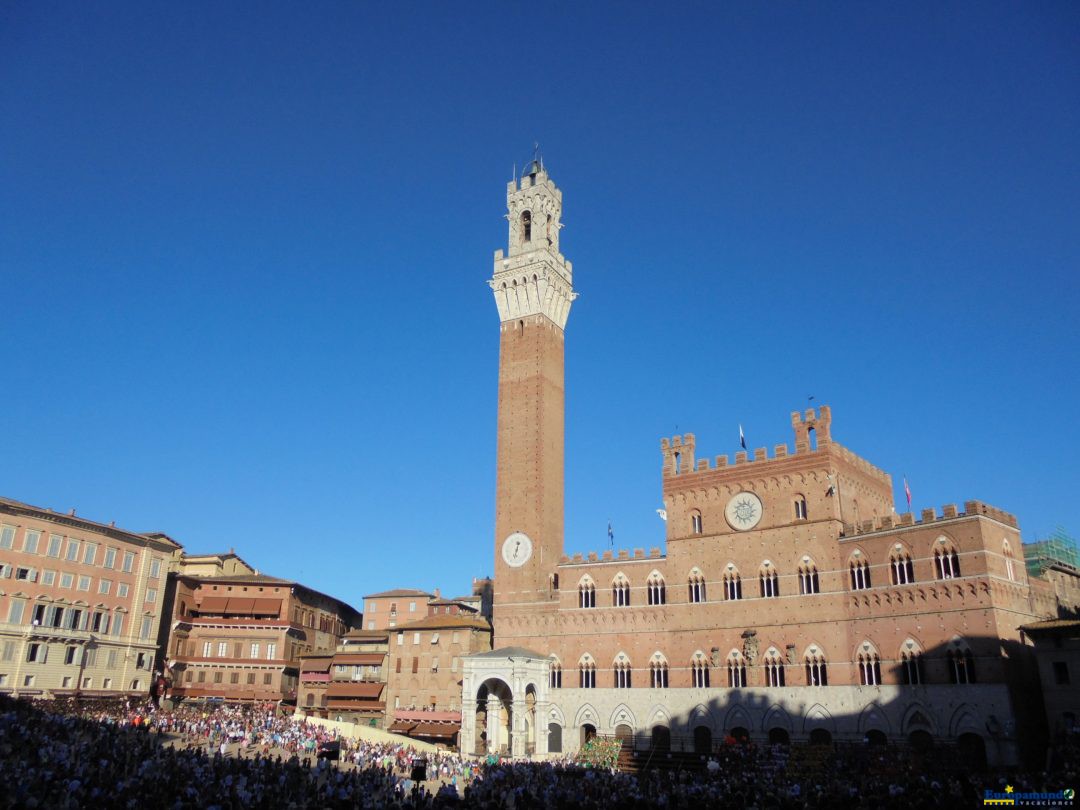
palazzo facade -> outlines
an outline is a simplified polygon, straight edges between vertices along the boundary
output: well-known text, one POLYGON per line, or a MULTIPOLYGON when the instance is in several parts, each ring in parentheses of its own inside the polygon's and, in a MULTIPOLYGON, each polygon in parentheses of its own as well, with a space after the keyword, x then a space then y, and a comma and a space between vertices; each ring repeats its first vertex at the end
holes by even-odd
POLYGON ((660 440, 666 548, 611 550, 569 557, 563 552, 564 332, 574 294, 571 265, 558 250, 563 196, 538 161, 507 186, 509 246, 496 252, 492 288, 500 318, 493 651, 464 660, 462 748, 465 752, 504 751, 517 757, 575 750, 593 733, 619 736, 637 745, 707 749, 728 734, 763 740, 865 740, 958 743, 996 765, 1017 762, 1019 741, 1040 711, 1023 686, 1036 672, 1018 628, 1046 614, 1045 590, 1028 582, 1016 518, 978 501, 897 515, 890 476, 833 439, 829 406, 791 413, 793 444, 704 458, 692 433, 660 440))

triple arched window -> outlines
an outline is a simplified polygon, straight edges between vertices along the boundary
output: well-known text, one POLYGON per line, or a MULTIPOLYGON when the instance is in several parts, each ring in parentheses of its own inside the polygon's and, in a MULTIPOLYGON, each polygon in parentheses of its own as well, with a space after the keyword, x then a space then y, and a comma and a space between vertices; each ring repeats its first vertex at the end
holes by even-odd
POLYGON ((773 687, 780 687, 785 686, 785 669, 783 660, 778 651, 774 648, 770 648, 766 653, 763 661, 765 673, 766 686, 773 687))
POLYGON ((556 659, 551 662, 549 673, 549 686, 554 689, 562 687, 562 670, 560 662, 556 659))
POLYGON ((805 658, 806 681, 808 686, 828 686, 827 663, 823 651, 816 647, 810 647, 806 653, 805 658))
POLYGON ((650 688, 668 688, 669 682, 668 673, 669 675, 668 662, 661 656, 655 654, 649 664, 650 674, 650 688))
POLYGON ((816 594, 820 592, 820 584, 816 565, 807 557, 805 557, 799 567, 798 572, 800 594, 804 595, 811 594, 816 594))
POLYGON ((729 565, 724 575, 724 600, 738 600, 742 598, 741 580, 738 571, 733 565, 729 565))
POLYGON ((913 563, 911 556, 901 545, 893 550, 890 556, 890 567, 891 581, 893 585, 905 585, 915 582, 913 563))
POLYGON ((691 662, 692 684, 694 688, 708 688, 710 685, 710 678, 709 663, 704 654, 699 651, 695 655, 691 662))
POLYGON ((579 663, 579 688, 586 689, 596 688, 596 669, 594 661, 588 656, 584 656, 579 663))
POLYGON ((856 555, 851 560, 849 566, 851 585, 852 590, 859 590, 871 588, 871 570, 868 562, 860 556, 856 555))
POLYGON ((630 585, 624 575, 619 574, 612 583, 612 605, 616 607, 624 607, 630 605, 630 585))
POLYGON ((647 584, 647 599, 649 605, 661 605, 666 604, 666 589, 663 577, 657 572, 653 572, 649 577, 647 584))
POLYGON ((759 575, 760 595, 764 598, 773 598, 779 596, 779 578, 776 570, 769 561, 765 561, 762 565, 759 575))
POLYGON ((627 689, 631 688, 632 680, 632 670, 630 662, 624 654, 620 654, 613 664, 613 686, 616 688, 623 688, 627 689))
POLYGON ((744 688, 746 685, 746 665, 745 660, 739 651, 733 650, 729 655, 727 660, 728 678, 728 686, 731 688, 744 688))
POLYGON ((861 685, 881 685, 881 675, 880 658, 874 646, 868 642, 864 642, 857 653, 856 660, 861 685))
POLYGON ((946 538, 942 537, 938 541, 934 551, 935 571, 938 579, 948 579, 961 577, 958 554, 953 546, 946 538))
POLYGON ((579 585, 579 608, 595 608, 596 604, 595 597, 595 586, 591 580, 585 579, 579 585))
POLYGON ((690 574, 688 581, 688 598, 690 603, 698 603, 705 602, 707 597, 706 592, 706 582, 700 570, 695 568, 690 574))
POLYGON ((922 650, 919 644, 912 639, 908 639, 903 644, 899 654, 901 683, 907 685, 920 685, 926 682, 923 669, 922 650))
POLYGON ((975 665, 974 658, 969 647, 961 641, 954 640, 947 653, 948 672, 950 684, 968 684, 975 683, 975 665))

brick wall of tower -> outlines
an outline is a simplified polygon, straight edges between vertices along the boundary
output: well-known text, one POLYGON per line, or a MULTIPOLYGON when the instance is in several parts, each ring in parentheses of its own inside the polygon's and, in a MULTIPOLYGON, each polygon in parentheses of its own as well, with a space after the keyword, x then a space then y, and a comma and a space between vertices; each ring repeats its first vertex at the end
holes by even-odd
POLYGON ((556 571, 563 544, 564 441, 564 332, 544 316, 533 316, 501 326, 500 349, 495 555, 497 569, 494 613, 497 644, 516 643, 500 632, 500 619, 514 612, 535 609, 535 602, 549 603, 548 576, 556 571), (533 542, 533 556, 522 568, 511 568, 502 561, 501 545, 506 537, 517 530, 526 533, 533 542))

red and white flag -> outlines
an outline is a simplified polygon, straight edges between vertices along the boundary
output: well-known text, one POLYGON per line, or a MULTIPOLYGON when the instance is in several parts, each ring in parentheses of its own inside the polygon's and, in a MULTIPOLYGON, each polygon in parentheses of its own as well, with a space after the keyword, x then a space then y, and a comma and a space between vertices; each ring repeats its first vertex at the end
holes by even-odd
POLYGON ((904 490, 907 502, 909 513, 911 510, 911 492, 907 481, 905 476, 903 480, 904 486, 904 490))

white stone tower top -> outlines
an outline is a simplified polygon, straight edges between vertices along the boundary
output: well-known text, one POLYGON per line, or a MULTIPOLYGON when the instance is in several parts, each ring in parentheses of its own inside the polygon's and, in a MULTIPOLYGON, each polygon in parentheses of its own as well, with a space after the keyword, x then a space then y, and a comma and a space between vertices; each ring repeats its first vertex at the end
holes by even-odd
POLYGON ((565 327, 571 303, 576 297, 572 287, 572 265, 559 253, 559 233, 561 229, 562 193, 550 179, 540 162, 534 159, 520 178, 510 181, 507 188, 509 235, 508 251, 495 251, 493 278, 488 282, 494 293, 501 323, 533 316, 544 316, 561 329, 565 327))

